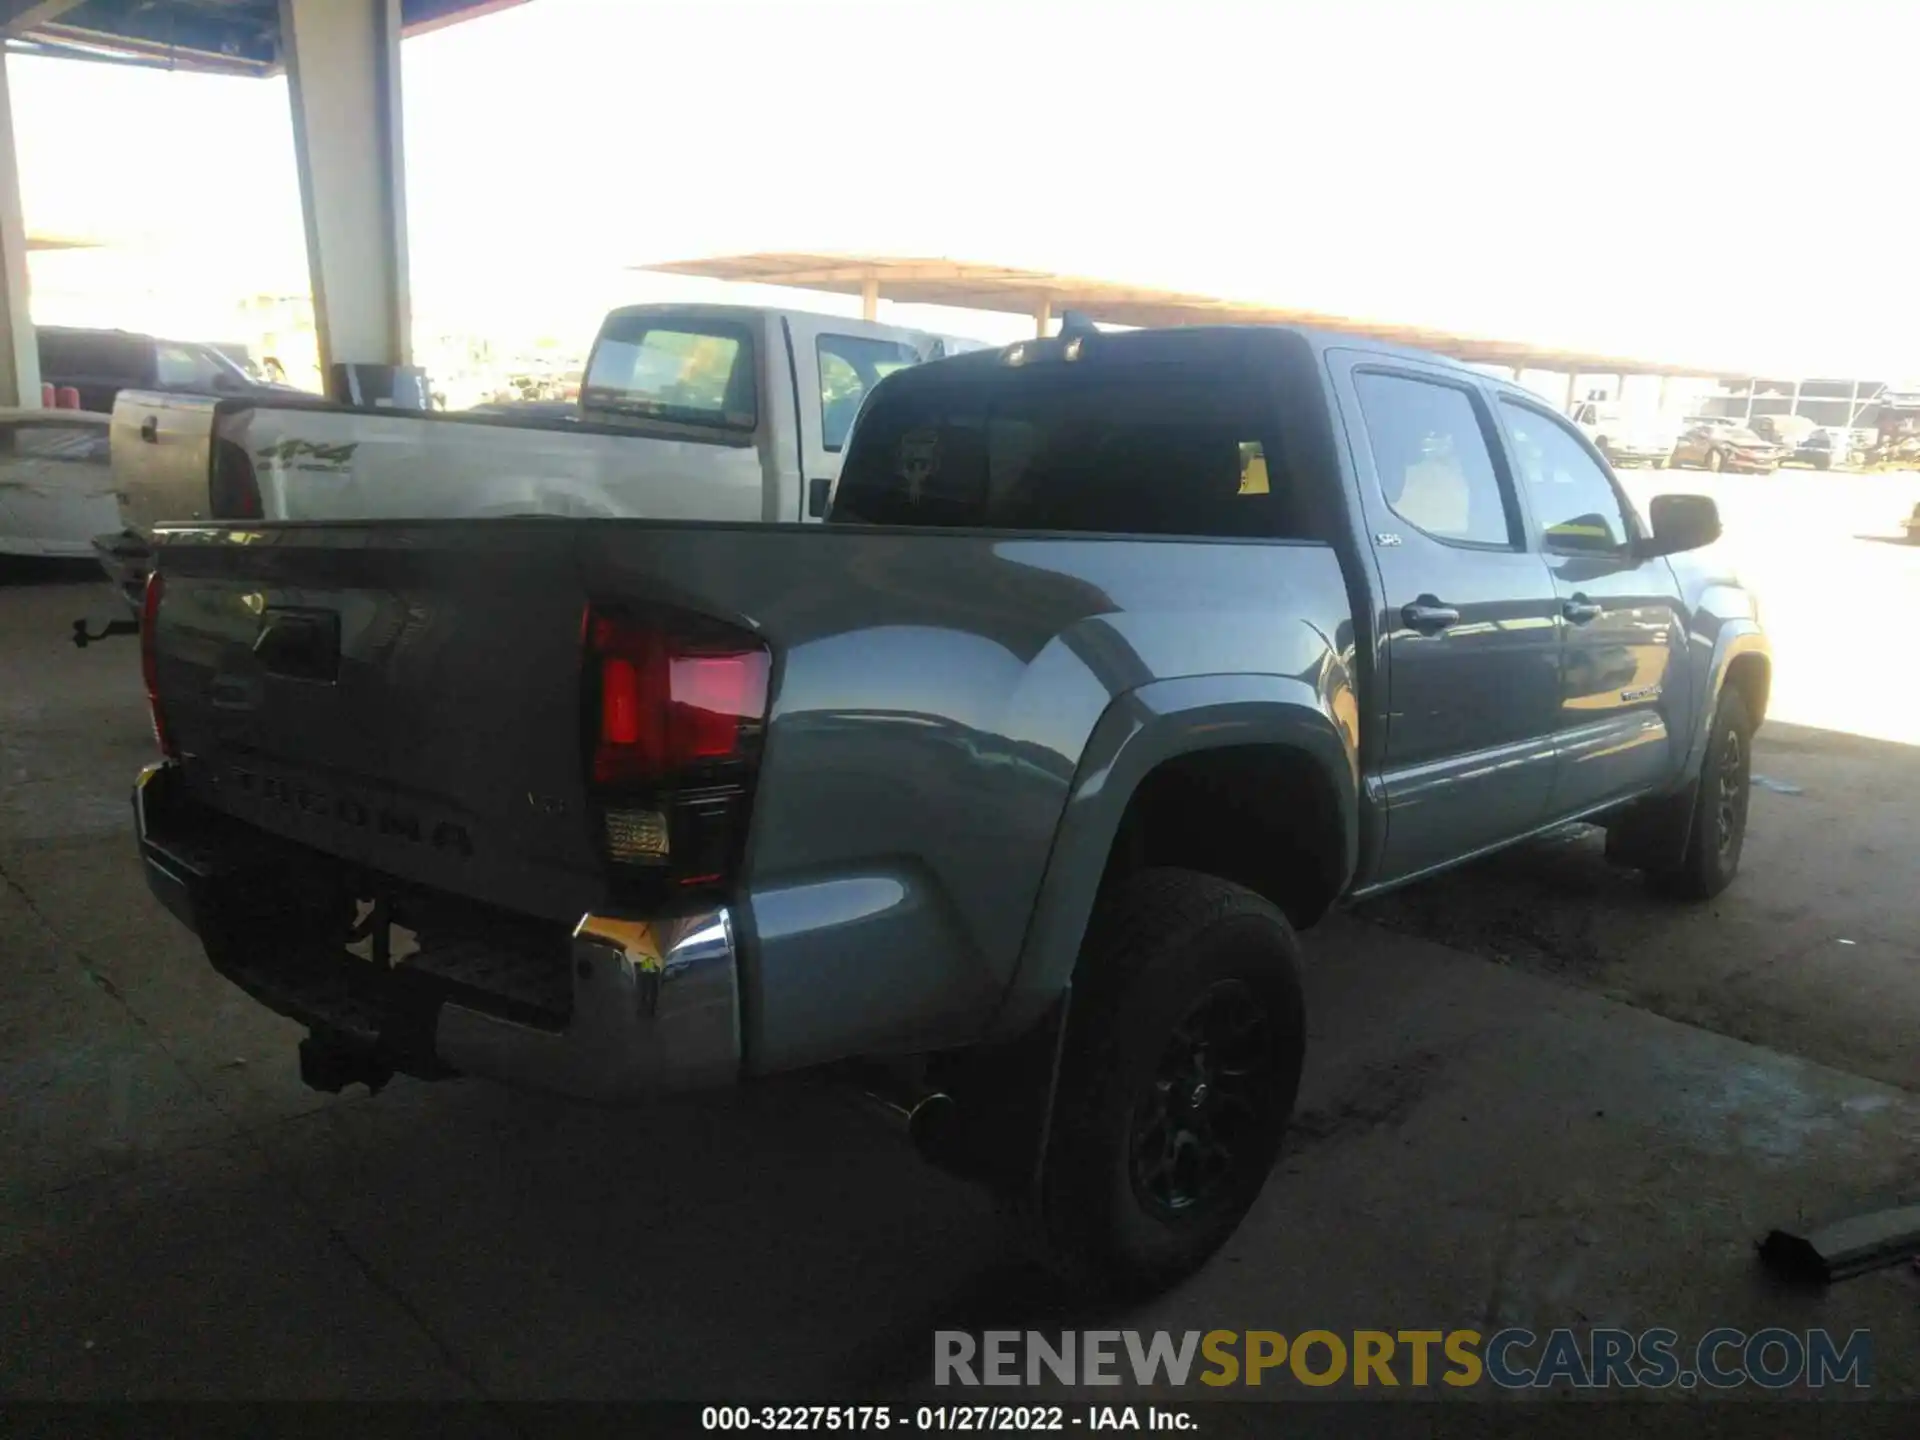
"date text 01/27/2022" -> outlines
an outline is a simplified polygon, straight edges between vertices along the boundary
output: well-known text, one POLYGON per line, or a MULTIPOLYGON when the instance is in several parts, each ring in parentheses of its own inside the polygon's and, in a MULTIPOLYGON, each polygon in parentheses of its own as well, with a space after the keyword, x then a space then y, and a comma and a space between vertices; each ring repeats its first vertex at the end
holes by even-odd
POLYGON ((886 1431, 1004 1433, 1088 1431, 1192 1432, 1200 1428, 1189 1410, 1127 1405, 1068 1406, 1044 1405, 923 1405, 912 1409, 879 1405, 706 1406, 701 1413, 703 1431, 758 1433, 763 1432, 886 1431))

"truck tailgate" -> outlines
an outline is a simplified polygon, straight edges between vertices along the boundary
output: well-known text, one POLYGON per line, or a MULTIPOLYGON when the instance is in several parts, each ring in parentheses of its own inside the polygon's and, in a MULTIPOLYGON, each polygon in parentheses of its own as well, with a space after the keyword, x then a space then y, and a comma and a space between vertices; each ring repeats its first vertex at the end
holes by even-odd
POLYGON ((166 720, 194 797, 251 824, 385 874, 535 915, 576 920, 597 887, 599 864, 580 818, 579 661, 582 602, 567 532, 532 524, 505 528, 473 525, 439 537, 431 526, 166 531, 158 548, 166 592, 155 646, 166 720))

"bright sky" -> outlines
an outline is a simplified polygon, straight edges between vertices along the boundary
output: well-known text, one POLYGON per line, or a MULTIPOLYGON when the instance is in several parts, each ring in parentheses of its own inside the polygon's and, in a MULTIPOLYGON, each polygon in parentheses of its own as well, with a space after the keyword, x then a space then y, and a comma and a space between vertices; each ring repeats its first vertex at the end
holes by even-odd
MULTIPOLYGON (((413 284, 421 325, 586 336, 608 303, 677 291, 622 266, 748 250, 817 249, 946 256, 1021 265, 1536 341, 1813 374, 1920 374, 1920 215, 1910 185, 1920 7, 1901 3, 1475 3, 1012 4, 1001 1, 532 0, 524 6, 406 42, 403 53, 413 284)), ((10 66, 29 228, 137 236, 184 296, 301 283, 304 275, 289 118, 282 84, 15 59, 10 66)))

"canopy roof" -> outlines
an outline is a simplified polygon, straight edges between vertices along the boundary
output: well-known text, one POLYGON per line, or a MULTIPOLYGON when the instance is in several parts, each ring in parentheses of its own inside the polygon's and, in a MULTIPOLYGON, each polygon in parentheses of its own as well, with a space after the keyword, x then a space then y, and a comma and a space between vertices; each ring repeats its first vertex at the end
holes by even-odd
POLYGON ((1038 270, 941 258, 905 258, 866 255, 767 252, 645 265, 636 269, 857 295, 876 285, 880 296, 896 302, 1034 315, 1074 310, 1095 321, 1139 327, 1208 324, 1284 324, 1356 334, 1444 354, 1466 362, 1586 374, 1643 374, 1705 377, 1727 373, 1724 368, 1681 357, 1608 354, 1232 299, 1166 290, 1038 270))

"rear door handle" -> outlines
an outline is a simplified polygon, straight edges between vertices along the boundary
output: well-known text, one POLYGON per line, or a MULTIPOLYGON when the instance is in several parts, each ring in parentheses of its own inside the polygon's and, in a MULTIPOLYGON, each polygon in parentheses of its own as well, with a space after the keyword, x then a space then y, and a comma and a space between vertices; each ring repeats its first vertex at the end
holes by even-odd
POLYGON ((1433 596, 1422 596, 1402 607, 1401 614, 1404 623, 1416 632, 1429 635, 1437 633, 1459 622, 1461 617, 1458 608, 1443 605, 1433 596))
POLYGON ((1587 599, 1583 596, 1577 595, 1563 603, 1562 612, 1567 620, 1576 625, 1584 625, 1600 617, 1603 612, 1603 606, 1587 599))

